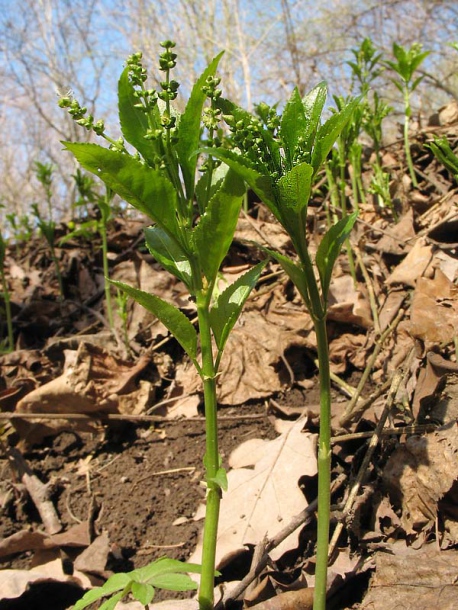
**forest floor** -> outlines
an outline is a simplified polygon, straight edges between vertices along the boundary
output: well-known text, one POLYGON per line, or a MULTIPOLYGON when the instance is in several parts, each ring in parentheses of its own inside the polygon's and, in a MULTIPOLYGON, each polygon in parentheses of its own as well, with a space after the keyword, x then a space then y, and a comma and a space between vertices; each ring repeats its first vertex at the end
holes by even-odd
MULTIPOLYGON (((112 572, 132 570, 164 555, 182 560, 199 561, 202 518, 205 435, 200 382, 182 351, 160 323, 132 301, 127 304, 127 325, 115 312, 115 333, 108 330, 99 241, 73 238, 55 249, 64 278, 65 300, 60 302, 52 259, 40 238, 8 248, 5 264, 14 315, 15 351, 0 356, 0 610, 68 609, 92 585, 102 583, 112 572)), ((362 204, 352 243, 356 284, 346 256, 339 257, 331 287, 328 326, 333 377, 333 506, 331 532, 335 539, 329 571, 329 609, 456 609, 458 573, 458 287, 458 185, 423 145, 438 132, 455 144, 458 136, 458 109, 452 106, 440 115, 440 125, 419 130, 411 145, 420 185, 413 190, 400 141, 383 151, 384 168, 389 172, 393 208, 381 207, 375 194, 362 204)), ((228 343, 219 378, 220 451, 229 474, 229 491, 223 498, 217 557, 222 596, 244 579, 240 594, 246 607, 310 609, 315 556, 316 438, 320 418, 314 327, 294 288, 276 265, 270 262, 228 343), (263 537, 273 538, 293 521, 296 528, 270 551, 264 570, 249 584, 245 577, 261 558, 263 537)), ((111 222, 109 233, 110 276, 175 302, 192 320, 195 308, 178 282, 161 269, 141 245, 145 219, 120 217, 111 222)), ((262 257, 249 240, 290 252, 289 239, 260 204, 251 200, 248 211, 241 215, 236 238, 222 270, 221 285, 231 282, 262 257)), ((317 194, 309 209, 310 248, 315 249, 326 222, 325 207, 317 194)), ((190 596, 158 591, 155 601, 175 598, 167 608, 197 608, 190 596)), ((363 176, 367 187, 372 176, 368 157, 363 176)), ((60 236, 69 232, 66 223, 61 223, 60 236)))

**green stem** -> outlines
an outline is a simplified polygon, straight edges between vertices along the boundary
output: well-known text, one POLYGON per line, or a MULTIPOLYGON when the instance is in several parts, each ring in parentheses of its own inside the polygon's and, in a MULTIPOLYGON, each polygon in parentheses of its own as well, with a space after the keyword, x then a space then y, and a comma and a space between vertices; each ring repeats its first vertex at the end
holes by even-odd
POLYGON ((331 388, 329 354, 326 324, 326 317, 313 319, 317 340, 317 346, 319 366, 320 390, 320 430, 318 446, 318 514, 317 537, 317 553, 315 577, 315 586, 313 610, 326 610, 327 571, 329 536, 330 502, 331 458, 331 388))
POLYGON ((102 241, 102 253, 103 265, 104 283, 105 297, 107 309, 107 314, 109 325, 111 330, 113 330, 114 326, 112 305, 111 298, 110 285, 108 281, 109 277, 108 249, 107 237, 106 224, 101 220, 99 229, 102 241))
POLYGON ((406 158, 407 163, 412 182, 413 187, 417 189, 418 184, 415 172, 411 155, 409 137, 409 127, 411 110, 410 107, 409 93, 406 87, 404 94, 405 113, 404 130, 404 139, 406 158))
POLYGON ((13 352, 14 346, 14 341, 13 330, 11 309, 10 296, 6 280, 5 274, 3 271, 1 274, 2 280, 3 296, 5 305, 5 309, 7 325, 8 338, 9 350, 13 352))
POLYGON ((215 567, 216 546, 221 490, 218 484, 214 481, 219 468, 218 430, 217 419, 216 373, 212 349, 212 338, 209 320, 209 306, 208 291, 202 290, 197 293, 197 310, 201 343, 202 361, 202 376, 203 380, 206 428, 206 450, 205 459, 207 492, 203 542, 201 582, 199 592, 199 610, 213 610, 213 598, 215 567))

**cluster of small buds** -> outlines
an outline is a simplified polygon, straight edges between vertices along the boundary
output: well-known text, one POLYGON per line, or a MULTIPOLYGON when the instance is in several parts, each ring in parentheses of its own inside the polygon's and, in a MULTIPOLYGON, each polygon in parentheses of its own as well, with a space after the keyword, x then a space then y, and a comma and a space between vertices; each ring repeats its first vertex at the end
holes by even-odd
POLYGON ((162 91, 157 93, 157 96, 165 102, 174 100, 177 96, 177 92, 179 87, 180 86, 178 82, 174 80, 164 81, 160 83, 162 91))
POLYGON ((169 40, 160 43, 160 46, 166 50, 159 56, 159 61, 160 71, 167 72, 174 68, 176 65, 177 54, 171 51, 176 45, 176 43, 169 40))
POLYGON ((220 109, 216 107, 216 101, 221 97, 222 91, 217 88, 221 81, 221 78, 210 76, 206 79, 205 85, 201 88, 203 92, 211 102, 211 106, 203 110, 203 122, 206 128, 212 131, 218 127, 222 114, 220 109))
POLYGON ((131 55, 127 58, 126 64, 129 69, 129 76, 131 81, 134 86, 142 87, 144 82, 147 80, 147 71, 143 66, 141 61, 142 59, 142 53, 138 52, 131 55))
POLYGON ((69 96, 60 97, 58 104, 60 108, 67 108, 70 115, 72 116, 76 123, 84 127, 89 131, 93 131, 100 136, 104 134, 105 128, 104 120, 95 121, 93 116, 90 114, 86 116, 87 108, 80 105, 78 101, 69 96))
POLYGON ((255 111, 269 131, 272 133, 276 132, 276 131, 280 125, 280 116, 277 114, 275 106, 270 106, 263 101, 255 106, 255 111))

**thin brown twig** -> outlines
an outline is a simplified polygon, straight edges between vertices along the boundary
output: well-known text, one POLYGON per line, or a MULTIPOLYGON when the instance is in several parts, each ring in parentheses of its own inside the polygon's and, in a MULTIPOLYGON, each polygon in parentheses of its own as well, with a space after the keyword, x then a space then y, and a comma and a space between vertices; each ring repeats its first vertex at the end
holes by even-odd
MULTIPOLYGON (((220 602, 215 606, 215 610, 222 610, 229 602, 238 599, 251 583, 257 578, 268 563, 268 557, 269 553, 298 528, 311 520, 317 507, 317 498, 302 511, 295 516, 283 529, 270 539, 264 539, 259 543, 264 548, 257 564, 251 567, 249 572, 238 585, 225 594, 220 602)), ((342 486, 346 479, 346 475, 342 474, 333 482, 330 493, 334 493, 342 486)))
POLYGON ((376 360, 388 336, 393 333, 402 319, 405 313, 404 309, 401 308, 393 321, 380 336, 378 340, 376 341, 374 349, 369 359, 356 390, 354 396, 350 399, 343 415, 340 419, 340 425, 344 427, 353 417, 353 413, 363 389, 372 370, 376 360))
POLYGON ((410 368, 410 364, 415 353, 413 348, 406 360, 404 370, 398 370, 394 373, 388 396, 381 416, 376 428, 371 436, 369 443, 368 448, 349 494, 342 513, 342 519, 337 525, 335 529, 328 548, 328 557, 332 556, 336 547, 339 538, 344 527, 344 519, 349 514, 362 484, 367 473, 369 464, 375 450, 380 441, 384 427, 395 400, 396 395, 403 380, 408 373, 410 368))

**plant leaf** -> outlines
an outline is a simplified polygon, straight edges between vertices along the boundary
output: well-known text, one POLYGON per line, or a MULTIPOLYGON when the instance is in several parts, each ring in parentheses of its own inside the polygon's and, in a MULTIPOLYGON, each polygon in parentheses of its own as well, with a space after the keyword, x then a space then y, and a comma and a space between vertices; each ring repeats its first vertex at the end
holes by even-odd
POLYGON ((273 183, 270 176, 261 174, 248 159, 237 153, 227 149, 217 148, 218 149, 204 148, 200 151, 211 154, 225 163, 239 175, 253 190, 269 208, 279 221, 280 219, 279 212, 273 187, 273 183))
POLYGON ((148 293, 118 281, 110 280, 108 281, 125 292, 160 320, 173 335, 193 361, 196 362, 197 352, 197 333, 194 327, 185 315, 176 307, 154 295, 148 293))
POLYGON ((183 282, 189 289, 191 286, 191 265, 188 257, 178 243, 173 239, 158 225, 153 227, 149 227, 144 230, 145 236, 145 242, 148 249, 158 262, 168 271, 183 282))
POLYGON ((177 132, 178 140, 176 148, 182 172, 188 199, 192 198, 194 194, 195 173, 197 164, 197 157, 194 153, 198 149, 201 135, 201 125, 202 109, 207 95, 202 90, 207 78, 214 75, 223 53, 223 51, 215 57, 195 83, 192 90, 184 112, 181 117, 177 132))
POLYGON ((211 481, 217 484, 223 491, 227 491, 228 487, 228 483, 227 474, 226 470, 224 468, 220 467, 217 471, 215 477, 210 478, 209 481, 211 481))
POLYGON ((97 176, 108 186, 122 198, 156 222, 179 241, 180 233, 176 217, 177 197, 174 187, 160 172, 146 166, 136 159, 124 153, 110 150, 95 144, 63 142, 64 146, 73 153, 76 158, 83 167, 97 176))
POLYGON ((126 141, 130 143, 143 157, 148 163, 153 164, 155 146, 153 142, 145 139, 148 128, 148 118, 143 110, 134 106, 140 101, 134 94, 135 90, 132 84, 129 80, 129 67, 126 67, 122 73, 118 83, 118 103, 119 119, 122 133, 126 141))
POLYGON ((201 573, 202 567, 200 564, 184 562, 166 557, 162 557, 141 568, 135 570, 128 574, 135 580, 154 584, 152 579, 161 574, 178 573, 201 573))
POLYGON ((316 254, 316 265, 318 269, 320 277, 323 295, 323 300, 326 305, 333 268, 344 242, 348 237, 357 219, 358 213, 354 213, 340 220, 328 230, 321 241, 316 254))
POLYGON ((73 610, 81 610, 97 600, 121 590, 121 598, 124 593, 124 589, 128 586, 131 581, 129 574, 119 573, 112 576, 100 587, 87 591, 81 599, 74 606, 73 610))
POLYGON ((327 84, 323 81, 313 88, 307 95, 303 97, 302 102, 305 114, 306 122, 306 128, 303 135, 304 144, 303 144, 305 151, 312 151, 317 131, 321 120, 321 116, 327 96, 327 84))
POLYGON ((213 282, 221 264, 232 242, 245 190, 244 182, 235 171, 229 169, 222 184, 210 200, 205 211, 193 232, 192 240, 203 270, 209 283, 213 282))
POLYGON ((198 588, 197 583, 190 578, 187 574, 171 573, 158 575, 154 580, 154 587, 175 591, 185 591, 194 590, 198 588))
POLYGON ((131 586, 131 590, 133 597, 145 606, 151 602, 155 594, 155 590, 153 586, 149 584, 134 581, 131 586))
POLYGON ((118 602, 123 598, 125 594, 123 590, 121 592, 107 600, 100 606, 99 610, 115 610, 116 607, 118 602))
POLYGON ((240 277, 220 294, 216 302, 210 311, 210 323, 215 339, 216 344, 220 353, 222 352, 231 331, 234 326, 249 295, 255 286, 268 260, 260 262, 240 277))
POLYGON ((292 168, 295 154, 298 144, 307 130, 308 122, 305 115, 305 111, 301 97, 296 86, 293 91, 288 101, 285 106, 281 119, 280 127, 281 131, 281 137, 283 141, 287 165, 288 168, 292 168))
POLYGON ((306 210, 309 202, 313 175, 314 171, 312 166, 306 163, 302 163, 295 166, 281 177, 277 183, 277 187, 279 191, 282 211, 284 205, 291 209, 298 215, 305 209, 306 210))
POLYGON ((314 149, 312 155, 311 163, 316 173, 322 165, 338 137, 351 117, 356 107, 360 103, 360 98, 356 98, 351 101, 339 112, 337 112, 328 119, 317 131, 314 149))

